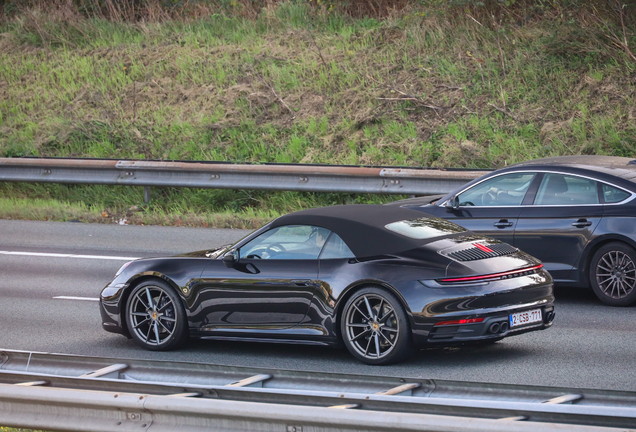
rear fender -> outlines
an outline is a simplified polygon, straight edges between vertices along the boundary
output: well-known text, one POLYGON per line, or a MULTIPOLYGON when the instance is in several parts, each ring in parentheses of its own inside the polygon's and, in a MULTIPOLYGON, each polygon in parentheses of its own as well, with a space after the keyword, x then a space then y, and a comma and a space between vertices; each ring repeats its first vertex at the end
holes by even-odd
POLYGON ((343 290, 336 303, 335 310, 335 319, 336 327, 334 330, 340 340, 341 337, 340 332, 340 322, 344 306, 351 296, 359 289, 370 286, 378 286, 386 289, 398 298, 408 317, 411 328, 414 326, 413 315, 404 297, 391 285, 385 281, 372 279, 366 279, 364 280, 356 281, 343 290))
POLYGON ((577 280, 586 287, 590 287, 589 274, 589 266, 592 258, 596 251, 604 245, 610 242, 621 242, 626 244, 635 249, 636 249, 636 241, 628 237, 613 233, 609 233, 593 239, 587 246, 581 255, 577 264, 577 280))

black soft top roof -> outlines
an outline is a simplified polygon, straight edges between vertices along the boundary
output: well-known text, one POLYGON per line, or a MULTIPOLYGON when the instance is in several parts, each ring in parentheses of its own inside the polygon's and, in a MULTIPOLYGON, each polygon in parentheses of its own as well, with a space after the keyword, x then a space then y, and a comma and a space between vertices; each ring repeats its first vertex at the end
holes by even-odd
POLYGON ((398 221, 430 217, 435 217, 420 211, 400 207, 376 205, 340 205, 303 210, 279 217, 270 224, 271 228, 286 225, 309 225, 326 228, 336 233, 344 240, 356 257, 366 257, 397 253, 416 248, 430 241, 430 239, 414 239, 396 233, 385 228, 387 224, 398 221))

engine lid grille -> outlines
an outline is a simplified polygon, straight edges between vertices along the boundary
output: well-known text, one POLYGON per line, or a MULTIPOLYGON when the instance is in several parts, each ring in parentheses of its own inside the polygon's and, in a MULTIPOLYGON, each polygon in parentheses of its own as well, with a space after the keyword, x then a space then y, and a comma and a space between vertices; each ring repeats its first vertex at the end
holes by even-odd
POLYGON ((492 244, 474 243, 472 247, 467 248, 451 252, 446 254, 449 257, 458 261, 472 261, 508 255, 512 254, 518 251, 518 249, 506 243, 496 243, 492 244))

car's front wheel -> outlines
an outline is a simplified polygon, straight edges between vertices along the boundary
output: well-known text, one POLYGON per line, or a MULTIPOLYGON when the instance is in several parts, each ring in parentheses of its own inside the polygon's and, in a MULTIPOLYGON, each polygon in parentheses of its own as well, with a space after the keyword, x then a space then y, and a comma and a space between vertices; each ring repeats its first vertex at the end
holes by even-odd
POLYGON ((636 251, 626 244, 617 242, 611 242, 601 247, 593 256, 590 264, 589 275, 590 281, 593 289, 598 298, 603 302, 609 305, 618 306, 627 306, 636 302, 636 251))
POLYGON ((341 318, 341 332, 345 346, 354 357, 368 364, 379 365, 394 363, 404 359, 411 351, 411 342, 410 327, 405 311, 398 299, 391 293, 385 289, 378 287, 366 287, 354 293, 344 306, 341 318))
POLYGON ((130 333, 134 340, 143 347, 150 350, 169 350, 175 348, 187 339, 188 327, 185 313, 180 299, 172 288, 165 282, 158 280, 152 280, 143 282, 134 288, 127 301, 126 314, 127 325, 130 333))

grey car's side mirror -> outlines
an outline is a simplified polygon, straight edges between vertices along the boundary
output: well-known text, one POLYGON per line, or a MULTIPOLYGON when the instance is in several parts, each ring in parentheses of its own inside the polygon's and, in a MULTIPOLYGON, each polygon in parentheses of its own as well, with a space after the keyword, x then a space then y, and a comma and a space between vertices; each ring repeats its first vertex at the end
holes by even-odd
POLYGON ((459 201, 459 197, 456 195, 447 201, 445 206, 447 210, 447 211, 456 210, 460 207, 459 201))
POLYGON ((237 249, 229 253, 225 254, 222 259, 222 260, 227 268, 231 268, 237 263, 238 263, 240 255, 238 249, 237 249))

